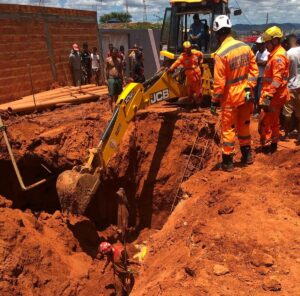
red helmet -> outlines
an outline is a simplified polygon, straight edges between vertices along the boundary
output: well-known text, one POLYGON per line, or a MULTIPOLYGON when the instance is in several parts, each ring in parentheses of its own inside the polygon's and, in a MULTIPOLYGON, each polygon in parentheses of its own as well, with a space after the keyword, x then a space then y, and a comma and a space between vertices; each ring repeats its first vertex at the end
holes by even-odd
POLYGON ((99 247, 99 252, 104 253, 102 254, 106 254, 112 251, 112 249, 113 249, 111 244, 107 242, 102 242, 99 247))

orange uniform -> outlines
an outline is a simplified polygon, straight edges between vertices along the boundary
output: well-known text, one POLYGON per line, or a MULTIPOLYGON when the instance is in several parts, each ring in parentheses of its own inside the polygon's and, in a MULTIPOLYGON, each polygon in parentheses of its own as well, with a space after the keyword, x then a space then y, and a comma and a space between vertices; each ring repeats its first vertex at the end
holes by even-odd
POLYGON ((215 54, 214 81, 214 95, 212 102, 220 102, 222 110, 222 128, 223 154, 230 155, 234 153, 235 140, 236 132, 241 147, 251 145, 250 124, 250 117, 253 110, 253 102, 246 102, 245 97, 246 93, 245 89, 249 87, 252 91, 256 85, 259 72, 257 66, 255 57, 249 46, 242 42, 236 40, 229 35, 224 41, 215 54))
POLYGON ((181 66, 183 67, 185 71, 186 81, 186 86, 187 84, 189 98, 196 98, 196 100, 200 98, 202 93, 201 71, 200 66, 201 61, 202 63, 203 57, 203 53, 199 51, 195 50, 192 50, 192 54, 182 53, 179 57, 173 64, 170 68, 171 71, 175 70, 177 67, 181 66))
POLYGON ((260 101, 260 105, 265 105, 265 100, 266 96, 272 97, 268 111, 262 111, 263 113, 261 117, 260 128, 261 141, 263 145, 268 141, 272 141, 272 143, 276 143, 279 141, 280 131, 280 120, 279 120, 281 109, 289 98, 288 84, 289 70, 289 65, 290 63, 285 50, 282 46, 279 46, 270 53, 267 65, 264 73, 262 91, 260 101))

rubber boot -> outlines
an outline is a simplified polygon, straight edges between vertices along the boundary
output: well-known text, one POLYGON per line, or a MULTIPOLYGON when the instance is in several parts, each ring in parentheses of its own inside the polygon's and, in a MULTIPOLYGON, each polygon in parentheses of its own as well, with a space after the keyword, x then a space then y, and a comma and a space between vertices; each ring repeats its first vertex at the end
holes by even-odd
POLYGON ((233 163, 233 155, 229 155, 223 154, 222 157, 222 162, 221 166, 223 171, 230 172, 232 172, 234 168, 233 163))
POLYGON ((270 151, 269 149, 270 153, 275 153, 276 152, 278 147, 278 143, 271 143, 270 147, 270 151))
POLYGON ((249 145, 241 147, 241 151, 242 155, 241 162, 243 165, 249 165, 253 164, 254 160, 253 162, 251 147, 252 146, 249 145))

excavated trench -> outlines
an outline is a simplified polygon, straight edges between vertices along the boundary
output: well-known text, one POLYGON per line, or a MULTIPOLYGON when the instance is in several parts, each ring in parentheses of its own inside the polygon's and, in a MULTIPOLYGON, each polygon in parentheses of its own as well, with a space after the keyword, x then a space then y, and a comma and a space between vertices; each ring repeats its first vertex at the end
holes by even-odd
MULTIPOLYGON (((182 191, 176 196, 181 181, 186 168, 185 178, 187 178, 206 165, 216 153, 218 139, 215 133, 213 124, 208 124, 209 116, 205 111, 194 113, 185 112, 172 108, 161 108, 161 109, 146 111, 139 114, 136 121, 131 125, 120 146, 119 152, 111 161, 98 191, 92 200, 86 212, 86 216, 93 221, 99 230, 117 222, 117 205, 116 192, 121 186, 125 189, 130 205, 129 225, 137 229, 150 228, 161 228, 169 216, 173 204, 180 200, 182 191), (198 135, 198 142, 194 142, 198 135), (190 157, 189 166, 187 163, 190 157)), ((17 123, 8 119, 9 127, 8 132, 18 164, 26 186, 44 178, 49 178, 46 183, 26 192, 21 191, 2 138, 1 147, 0 171, 2 176, 0 180, 0 194, 11 200, 14 208, 18 208, 22 210, 30 209, 34 212, 46 211, 51 214, 60 209, 58 198, 55 187, 56 179, 59 173, 82 161, 86 148, 91 147, 91 143, 96 143, 101 132, 107 123, 107 119, 101 120, 97 117, 85 118, 78 117, 78 112, 84 112, 73 106, 73 115, 63 121, 61 118, 67 110, 38 115, 33 119, 18 119, 17 123), (21 138, 17 131, 30 127, 37 128, 33 123, 39 127, 34 134, 34 140, 29 136, 33 133, 21 138), (80 137, 90 139, 87 143, 80 142, 80 137)), ((89 104, 85 104, 86 112, 96 107, 89 104)))

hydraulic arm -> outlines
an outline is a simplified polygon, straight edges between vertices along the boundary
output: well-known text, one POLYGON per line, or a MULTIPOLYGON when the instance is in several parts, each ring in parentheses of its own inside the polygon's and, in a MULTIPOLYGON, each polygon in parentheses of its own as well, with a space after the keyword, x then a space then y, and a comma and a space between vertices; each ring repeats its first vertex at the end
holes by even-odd
POLYGON ((113 155, 115 154, 122 139, 130 123, 135 117, 137 111, 146 108, 150 105, 158 103, 164 100, 182 97, 186 95, 186 89, 183 84, 163 70, 162 70, 144 83, 130 83, 124 90, 117 101, 116 108, 111 120, 103 134, 97 148, 90 149, 88 161, 84 165, 75 167, 71 170, 66 171, 59 175, 56 186, 61 206, 63 211, 78 214, 83 214, 90 202, 92 197, 96 192, 99 187, 101 180, 101 176, 113 155))

